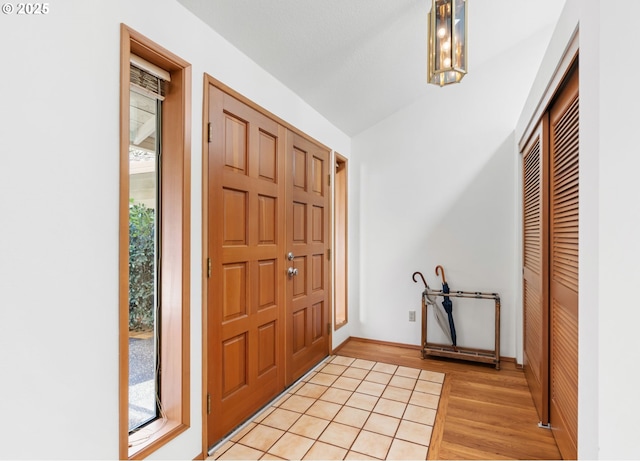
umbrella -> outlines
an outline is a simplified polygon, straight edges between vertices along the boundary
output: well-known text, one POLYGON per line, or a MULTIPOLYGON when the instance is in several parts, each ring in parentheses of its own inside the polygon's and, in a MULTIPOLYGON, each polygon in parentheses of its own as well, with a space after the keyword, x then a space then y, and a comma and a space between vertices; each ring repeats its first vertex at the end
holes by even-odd
POLYGON ((425 289, 423 293, 423 297, 425 302, 433 307, 433 312, 437 323, 441 330, 450 341, 452 341, 450 330, 447 325, 447 320, 445 320, 445 314, 441 307, 438 306, 435 299, 431 296, 429 294, 430 289, 422 273, 420 272, 414 272, 412 277, 414 282, 418 282, 415 278, 416 274, 420 276, 425 286, 425 289))
MULTIPOLYGON (((442 305, 444 309, 447 314, 449 323, 449 327, 451 335, 452 344, 455 348, 457 344, 455 326, 452 311, 452 302, 450 299, 450 297, 445 295, 443 300, 442 305)), ((441 271, 442 283, 442 290, 443 294, 448 294, 450 291, 448 284, 446 281, 444 270, 442 266, 438 265, 435 270, 436 275, 440 275, 438 271, 441 271)))

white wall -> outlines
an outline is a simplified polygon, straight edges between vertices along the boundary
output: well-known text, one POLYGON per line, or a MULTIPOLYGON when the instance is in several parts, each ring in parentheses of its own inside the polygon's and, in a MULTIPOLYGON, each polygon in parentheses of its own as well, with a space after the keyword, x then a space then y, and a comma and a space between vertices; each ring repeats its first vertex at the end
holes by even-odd
MULTIPOLYGON (((424 284, 411 281, 413 271, 421 271, 432 288, 440 289, 440 280, 434 273, 435 265, 443 264, 451 290, 497 292, 502 300, 501 355, 515 357, 516 298, 514 273, 518 271, 516 249, 516 167, 514 128, 546 46, 540 37, 549 36, 550 30, 544 30, 469 72, 460 84, 442 88, 430 87, 426 97, 354 138, 351 168, 354 175, 350 202, 359 204, 350 217, 352 226, 351 280, 359 280, 359 290, 351 292, 353 335, 415 345, 420 344, 420 298, 424 284), (417 323, 408 322, 408 310, 418 311, 417 323)), ((493 349, 493 302, 453 299, 459 345, 493 349)))
POLYGON ((550 79, 574 29, 579 25, 580 65, 580 161, 579 364, 578 454, 580 459, 634 459, 638 457, 637 437, 640 432, 640 423, 637 417, 640 407, 640 397, 637 384, 640 378, 637 363, 637 326, 640 321, 638 304, 633 291, 640 277, 637 259, 640 254, 640 244, 637 234, 640 211, 637 188, 637 172, 640 168, 640 157, 635 132, 638 124, 637 103, 640 99, 640 89, 633 78, 640 70, 637 54, 638 39, 633 27, 621 26, 621 18, 636 18, 640 13, 640 2, 628 0, 613 2, 600 0, 568 0, 555 33, 555 41, 547 52, 518 125, 520 133, 529 120, 544 88, 550 79))
POLYGON ((0 81, 0 317, 0 413, 4 421, 0 445, 0 458, 116 459, 118 455, 118 257, 119 133, 119 72, 120 22, 124 23, 193 64, 192 100, 191 345, 191 428, 150 457, 156 459, 191 459, 201 451, 201 154, 201 136, 203 72, 208 73, 347 157, 350 152, 350 139, 173 0, 68 1, 50 3, 49 15, 38 17, 0 15, 0 35, 2 66, 0 81))
POLYGON ((637 174, 640 169, 640 156, 637 139, 637 128, 640 121, 637 110, 640 88, 634 78, 640 71, 638 59, 638 36, 633 26, 621 26, 620 12, 626 18, 640 18, 640 4, 632 0, 617 1, 615 11, 609 2, 591 0, 581 4, 581 126, 580 130, 581 182, 586 172, 588 182, 581 188, 580 225, 581 251, 580 274, 580 425, 579 455, 584 458, 597 457, 603 459, 634 459, 640 455, 637 438, 640 433, 640 397, 637 384, 640 380, 640 373, 637 366, 637 327, 640 322, 639 304, 634 291, 640 279, 638 226, 640 214, 637 174), (593 442, 595 432, 597 445, 593 442))

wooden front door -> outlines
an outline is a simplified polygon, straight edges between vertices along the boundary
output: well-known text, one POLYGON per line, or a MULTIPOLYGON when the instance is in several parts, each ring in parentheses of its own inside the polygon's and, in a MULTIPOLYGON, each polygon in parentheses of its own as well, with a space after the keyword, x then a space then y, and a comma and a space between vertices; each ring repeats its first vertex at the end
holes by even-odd
POLYGON ((329 263, 328 259, 329 239, 329 151, 290 131, 287 137, 286 156, 287 182, 286 243, 289 267, 291 271, 286 284, 287 314, 286 350, 287 360, 287 382, 291 383, 301 376, 329 353, 329 335, 330 327, 329 304, 329 263))
POLYGON ((206 299, 207 445, 211 446, 229 433, 326 356, 330 351, 329 226, 329 151, 286 127, 273 116, 210 84, 206 104, 209 125, 206 186, 207 258, 206 299))
POLYGON ((209 118, 211 125, 208 158, 208 248, 210 275, 207 279, 207 345, 208 372, 207 383, 210 405, 207 423, 209 444, 215 443, 284 389, 284 301, 285 253, 284 204, 285 182, 284 165, 285 129, 274 121, 229 95, 209 85, 209 118))
POLYGON ((563 459, 577 459, 578 389, 578 250, 579 186, 579 116, 578 73, 576 69, 550 110, 550 153, 551 157, 550 186, 550 299, 550 422, 563 459))

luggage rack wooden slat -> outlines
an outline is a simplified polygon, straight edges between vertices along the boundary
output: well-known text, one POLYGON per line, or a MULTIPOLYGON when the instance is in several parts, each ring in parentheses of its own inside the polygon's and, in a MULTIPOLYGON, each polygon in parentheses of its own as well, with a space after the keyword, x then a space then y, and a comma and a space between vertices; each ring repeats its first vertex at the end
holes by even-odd
POLYGON ((428 342, 427 335, 427 296, 434 297, 445 296, 442 290, 432 290, 427 287, 422 295, 422 357, 436 356, 478 362, 494 364, 498 371, 500 368, 500 296, 496 293, 490 293, 458 291, 447 293, 446 296, 458 298, 493 299, 495 302, 495 326, 494 331, 495 335, 494 350, 478 349, 433 343, 428 342))

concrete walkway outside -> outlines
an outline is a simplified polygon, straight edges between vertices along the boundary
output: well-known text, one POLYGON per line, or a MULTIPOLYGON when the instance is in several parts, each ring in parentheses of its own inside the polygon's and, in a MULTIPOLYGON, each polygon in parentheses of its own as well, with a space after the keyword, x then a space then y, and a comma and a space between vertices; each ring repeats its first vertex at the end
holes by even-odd
POLYGON ((129 428, 135 427, 147 421, 155 416, 155 378, 154 341, 152 336, 148 335, 135 335, 138 337, 129 337, 129 428))

